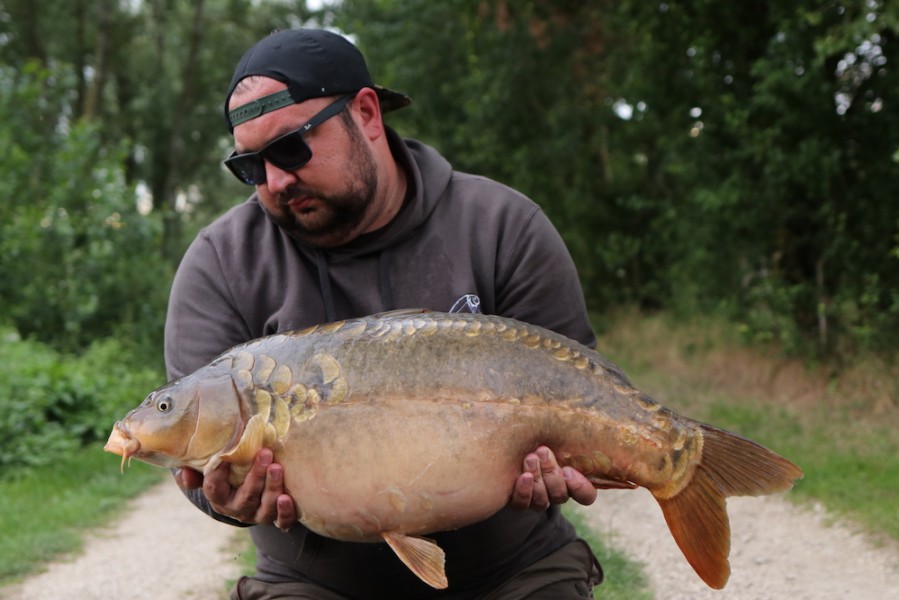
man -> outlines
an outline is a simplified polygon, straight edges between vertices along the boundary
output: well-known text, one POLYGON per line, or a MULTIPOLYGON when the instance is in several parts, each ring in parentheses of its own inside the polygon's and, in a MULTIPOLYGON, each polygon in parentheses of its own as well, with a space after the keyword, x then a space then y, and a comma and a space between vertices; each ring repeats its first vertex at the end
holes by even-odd
MULTIPOLYGON (((373 84, 361 53, 340 35, 318 30, 292 30, 275 33, 252 46, 237 66, 225 103, 226 120, 236 148, 225 163, 240 180, 255 187, 255 194, 202 231, 186 253, 173 283, 166 325, 166 362, 172 379, 191 372, 231 346, 263 335, 399 308, 415 307, 447 311, 461 295, 479 295, 483 312, 504 315, 547 327, 590 345, 595 344, 574 266, 558 234, 534 202, 495 181, 456 172, 434 149, 413 140, 403 140, 382 122, 382 112, 408 105, 408 97, 373 84)), ((447 553, 448 590, 429 589, 408 570, 385 544, 355 544, 322 538, 297 523, 294 502, 282 489, 283 466, 272 462, 272 452, 263 448, 245 482, 235 490, 227 484, 227 465, 206 477, 185 468, 175 476, 193 502, 219 521, 248 526, 257 548, 257 575, 240 580, 231 597, 246 598, 465 598, 592 598, 591 586, 602 578, 594 557, 556 507, 570 497, 583 504, 593 503, 596 492, 583 475, 568 467, 561 469, 550 451, 542 447, 525 457, 509 506, 485 522, 432 536, 447 553)))

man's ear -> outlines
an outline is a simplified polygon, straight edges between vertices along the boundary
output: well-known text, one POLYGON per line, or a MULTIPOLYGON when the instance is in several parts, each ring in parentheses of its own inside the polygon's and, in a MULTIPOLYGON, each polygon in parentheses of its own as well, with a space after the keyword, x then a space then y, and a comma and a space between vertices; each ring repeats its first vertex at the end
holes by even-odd
POLYGON ((370 88, 362 88, 357 94, 352 106, 353 115, 364 135, 370 140, 374 140, 384 135, 384 129, 378 96, 376 92, 370 88))

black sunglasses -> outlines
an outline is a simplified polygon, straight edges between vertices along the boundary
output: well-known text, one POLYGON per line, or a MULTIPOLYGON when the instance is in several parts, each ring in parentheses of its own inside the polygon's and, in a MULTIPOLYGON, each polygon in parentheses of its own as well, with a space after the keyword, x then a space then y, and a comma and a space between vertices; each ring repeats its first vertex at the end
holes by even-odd
POLYGON ((316 114, 306 123, 297 129, 279 137, 269 143, 259 151, 239 154, 235 151, 223 162, 241 182, 250 185, 260 185, 266 181, 265 160, 284 171, 292 171, 305 165, 312 157, 312 152, 304 140, 304 134, 339 113, 350 100, 356 96, 351 93, 340 98, 316 114))

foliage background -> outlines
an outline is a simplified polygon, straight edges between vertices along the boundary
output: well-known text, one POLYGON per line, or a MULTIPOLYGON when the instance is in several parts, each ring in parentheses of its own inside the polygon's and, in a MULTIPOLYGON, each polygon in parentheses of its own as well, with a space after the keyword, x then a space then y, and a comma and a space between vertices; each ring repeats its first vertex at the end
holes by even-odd
MULTIPOLYGON (((562 233, 580 270, 589 306, 601 316, 624 304, 696 319, 715 312, 730 320, 748 341, 832 366, 835 372, 872 354, 894 363, 899 331, 899 109, 899 3, 876 0, 827 1, 765 0, 756 3, 533 0, 345 0, 312 10, 294 0, 1 0, 0 7, 0 208, 0 322, 6 371, 0 379, 0 437, 38 435, 40 447, 62 451, 70 441, 91 443, 121 403, 131 407, 161 373, 161 333, 168 287, 175 265, 197 229, 248 193, 220 167, 229 147, 220 103, 234 64, 249 45, 272 29, 322 24, 350 34, 365 53, 376 81, 410 93, 415 104, 389 118, 400 133, 432 143, 460 169, 488 175, 522 190, 541 204, 562 233), (41 438, 48 431, 59 431, 56 442, 41 438)), ((3 446, 0 466, 26 464, 30 459, 14 444, 3 446)))
POLYGON ((459 168, 491 175, 525 191, 541 203, 563 233, 582 274, 590 305, 600 311, 623 302, 696 314, 719 310, 741 323, 749 339, 781 342, 791 352, 844 357, 861 350, 893 351, 899 313, 899 203, 895 189, 899 167, 899 39, 899 8, 896 3, 787 1, 726 4, 702 0, 653 2, 629 1, 566 2, 450 0, 445 2, 346 0, 335 14, 335 25, 354 33, 381 77, 419 100, 415 109, 398 115, 404 128, 439 146, 459 168))

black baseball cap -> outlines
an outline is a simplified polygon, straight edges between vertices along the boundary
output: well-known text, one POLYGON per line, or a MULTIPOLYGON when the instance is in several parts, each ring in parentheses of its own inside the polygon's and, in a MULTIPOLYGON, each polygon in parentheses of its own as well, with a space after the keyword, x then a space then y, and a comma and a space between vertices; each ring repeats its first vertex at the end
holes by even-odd
POLYGON ((365 87, 373 88, 378 95, 382 113, 408 106, 412 100, 406 95, 374 84, 362 54, 354 45, 341 35, 326 30, 308 29, 289 29, 275 32, 259 41, 246 52, 236 67, 225 101, 225 117, 229 131, 239 124, 279 108, 317 97, 354 93, 365 87), (235 88, 242 79, 255 75, 265 76, 287 84, 287 89, 258 99, 229 111, 228 106, 235 88))

